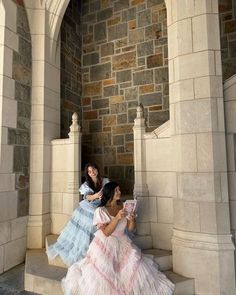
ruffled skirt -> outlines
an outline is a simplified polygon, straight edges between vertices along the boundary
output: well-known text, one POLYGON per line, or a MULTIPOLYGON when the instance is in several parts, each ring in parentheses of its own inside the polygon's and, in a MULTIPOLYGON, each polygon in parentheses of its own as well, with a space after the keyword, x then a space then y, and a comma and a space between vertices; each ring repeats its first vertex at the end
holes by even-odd
POLYGON ((95 237, 90 245, 88 252, 85 258, 79 262, 72 265, 68 270, 67 276, 63 279, 62 284, 65 295, 153 295, 169 295, 173 294, 174 287, 173 283, 168 280, 165 275, 158 270, 158 266, 149 255, 142 255, 140 249, 136 247, 126 235, 118 236, 112 236, 106 237, 100 230, 95 233, 95 237))
POLYGON ((65 264, 69 266, 85 257, 87 251, 90 243, 94 236, 94 234, 97 229, 93 224, 93 218, 95 209, 100 205, 100 201, 88 202, 87 200, 83 200, 75 210, 71 218, 61 233, 57 240, 57 242, 49 247, 47 253, 49 260, 53 259, 59 255, 65 264))

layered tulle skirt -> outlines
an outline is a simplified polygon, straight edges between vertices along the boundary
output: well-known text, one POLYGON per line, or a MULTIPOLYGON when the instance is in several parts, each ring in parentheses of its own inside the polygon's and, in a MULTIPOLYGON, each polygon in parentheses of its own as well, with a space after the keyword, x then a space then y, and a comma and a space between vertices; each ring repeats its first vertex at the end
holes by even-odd
POLYGON ((90 245, 88 252, 85 258, 79 262, 72 265, 68 270, 67 276, 62 280, 62 285, 65 295, 153 295, 169 295, 173 294, 174 286, 158 269, 157 265, 150 256, 142 255, 141 252, 124 233, 119 233, 106 237, 100 229, 95 233, 95 237, 90 245))
POLYGON ((69 266, 85 257, 90 243, 94 236, 94 234, 97 229, 93 224, 93 220, 94 212, 100 203, 100 201, 88 202, 87 200, 83 200, 76 209, 73 214, 66 226, 63 230, 58 238, 56 243, 52 245, 48 248, 47 253, 49 260, 53 259, 59 255, 65 264, 69 266))

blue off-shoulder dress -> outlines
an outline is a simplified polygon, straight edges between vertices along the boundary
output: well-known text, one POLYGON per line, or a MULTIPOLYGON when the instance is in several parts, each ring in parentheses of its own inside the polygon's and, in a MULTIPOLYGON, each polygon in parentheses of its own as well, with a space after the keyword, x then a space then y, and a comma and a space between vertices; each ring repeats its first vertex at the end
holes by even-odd
MULTIPOLYGON (((80 202, 78 206, 73 213, 71 218, 59 236, 55 244, 49 246, 47 251, 48 259, 51 260, 59 255, 65 264, 69 266, 85 257, 87 251, 90 243, 93 239, 96 228, 93 224, 94 211, 100 204, 100 200, 90 201, 86 200, 86 196, 96 193, 89 187, 87 182, 84 182, 81 186, 79 190, 83 196, 84 200, 80 202)), ((109 182, 109 178, 103 178, 103 182, 102 186, 109 182)))

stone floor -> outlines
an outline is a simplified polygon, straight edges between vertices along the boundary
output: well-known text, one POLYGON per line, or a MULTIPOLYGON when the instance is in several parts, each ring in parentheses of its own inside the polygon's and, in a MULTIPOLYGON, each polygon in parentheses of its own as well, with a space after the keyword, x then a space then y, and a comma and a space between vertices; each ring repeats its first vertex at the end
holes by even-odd
POLYGON ((21 264, 17 266, 8 271, 1 275, 0 276, 0 295, 36 295, 36 293, 28 292, 29 291, 24 291, 24 273, 25 265, 21 264))

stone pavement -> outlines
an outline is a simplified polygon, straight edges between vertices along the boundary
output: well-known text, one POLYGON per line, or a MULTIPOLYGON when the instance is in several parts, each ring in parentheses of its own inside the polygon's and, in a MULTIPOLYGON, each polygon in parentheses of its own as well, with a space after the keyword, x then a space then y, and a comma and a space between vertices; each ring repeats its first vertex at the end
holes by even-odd
POLYGON ((24 291, 24 273, 25 265, 21 264, 17 266, 6 272, 1 275, 0 276, 0 295, 37 295, 36 293, 28 292, 29 291, 24 291))

